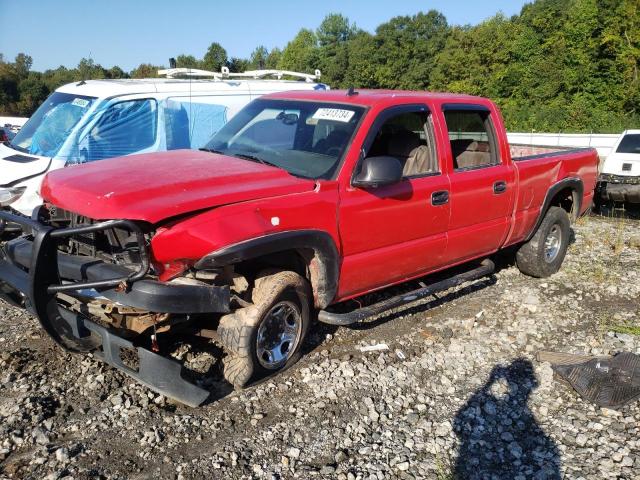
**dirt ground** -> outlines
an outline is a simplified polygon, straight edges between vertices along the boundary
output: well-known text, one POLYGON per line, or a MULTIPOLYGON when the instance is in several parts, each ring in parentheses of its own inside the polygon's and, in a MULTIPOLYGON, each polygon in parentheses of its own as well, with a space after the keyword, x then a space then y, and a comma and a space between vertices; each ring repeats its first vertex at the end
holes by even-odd
POLYGON ((640 405, 638 401, 620 410, 602 409, 584 401, 570 388, 554 378, 550 364, 535 360, 540 350, 607 356, 622 351, 640 354, 640 223, 635 213, 586 217, 573 226, 573 240, 561 272, 543 281, 524 276, 503 257, 494 276, 432 297, 408 309, 349 328, 316 327, 307 342, 305 357, 288 371, 244 392, 233 392, 220 381, 215 353, 180 348, 175 354, 193 368, 214 372, 205 384, 213 391, 210 403, 195 409, 175 404, 89 356, 77 356, 62 352, 27 314, 0 301, 0 477, 46 479, 336 478, 341 479, 425 478, 534 478, 633 479, 640 473, 640 405), (376 351, 362 353, 359 347, 381 344, 376 351))

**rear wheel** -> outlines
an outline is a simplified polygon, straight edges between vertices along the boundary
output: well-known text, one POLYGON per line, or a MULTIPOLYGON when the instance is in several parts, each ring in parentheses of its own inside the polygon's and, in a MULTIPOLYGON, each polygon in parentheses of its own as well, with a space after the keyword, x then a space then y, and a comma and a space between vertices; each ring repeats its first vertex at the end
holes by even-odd
POLYGON ((570 234, 570 222, 566 211, 559 207, 550 207, 533 237, 519 248, 516 254, 516 264, 521 272, 534 277, 541 278, 547 277, 557 272, 562 264, 568 247, 570 234))
POLYGON ((289 367, 299 359, 301 348, 310 324, 311 293, 308 281, 296 273, 288 270, 278 272, 265 272, 256 280, 252 297, 253 305, 236 311, 222 318, 218 329, 222 343, 228 354, 224 361, 224 376, 236 388, 243 388, 289 367))

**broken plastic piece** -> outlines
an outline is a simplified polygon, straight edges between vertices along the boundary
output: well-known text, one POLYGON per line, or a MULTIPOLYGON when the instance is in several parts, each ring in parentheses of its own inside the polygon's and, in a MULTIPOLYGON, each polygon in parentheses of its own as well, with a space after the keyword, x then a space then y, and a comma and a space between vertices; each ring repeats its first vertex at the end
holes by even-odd
POLYGON ((380 344, 363 346, 359 348, 361 352, 369 352, 376 351, 389 350, 389 348, 387 344, 381 343, 380 344))
POLYGON ((586 361, 583 357, 577 356, 575 363, 562 362, 552 365, 553 370, 564 380, 568 382, 585 400, 592 402, 599 406, 609 408, 620 408, 640 398, 640 356, 627 352, 623 352, 611 357, 594 357, 586 361))

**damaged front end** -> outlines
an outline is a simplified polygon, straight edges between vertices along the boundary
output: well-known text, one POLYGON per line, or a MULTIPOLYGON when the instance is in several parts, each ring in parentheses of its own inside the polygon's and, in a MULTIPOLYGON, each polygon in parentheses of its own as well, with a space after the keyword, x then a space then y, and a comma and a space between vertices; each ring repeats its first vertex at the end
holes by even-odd
POLYGON ((159 281, 152 269, 149 247, 149 233, 143 224, 127 220, 110 220, 97 223, 84 218, 80 224, 77 217, 67 222, 56 222, 48 211, 39 208, 30 219, 0 210, 0 221, 19 224, 26 234, 3 245, 0 255, 0 295, 14 303, 21 303, 37 316, 42 326, 53 339, 65 349, 76 352, 92 352, 97 357, 128 374, 155 391, 191 406, 201 405, 209 395, 208 391, 184 379, 181 364, 156 353, 155 335, 178 325, 188 323, 193 315, 229 312, 230 286, 193 280, 166 282, 159 281), (151 349, 145 348, 146 343, 138 342, 139 337, 148 332, 152 338, 151 349), (133 351, 138 355, 133 367, 122 359, 133 351))
POLYGON ((602 200, 620 203, 640 203, 640 176, 626 176, 603 173, 599 175, 596 191, 597 198, 602 200))

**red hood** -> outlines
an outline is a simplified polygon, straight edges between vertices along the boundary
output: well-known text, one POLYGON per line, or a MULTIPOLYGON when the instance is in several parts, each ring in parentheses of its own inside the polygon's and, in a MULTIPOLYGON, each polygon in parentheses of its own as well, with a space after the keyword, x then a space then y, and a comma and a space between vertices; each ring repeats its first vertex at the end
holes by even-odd
POLYGON ((192 150, 178 150, 168 152, 144 154, 124 157, 56 170, 47 175, 42 186, 41 193, 44 200, 66 210, 97 220, 110 219, 142 220, 153 223, 181 214, 228 204, 262 198, 303 192, 314 188, 314 181, 294 177, 281 169, 233 157, 192 150))

